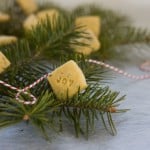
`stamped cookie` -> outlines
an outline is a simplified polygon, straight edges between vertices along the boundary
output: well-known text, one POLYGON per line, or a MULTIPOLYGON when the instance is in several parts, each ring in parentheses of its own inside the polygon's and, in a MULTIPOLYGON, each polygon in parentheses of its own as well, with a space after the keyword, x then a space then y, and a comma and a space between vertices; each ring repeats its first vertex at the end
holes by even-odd
POLYGON ((57 98, 61 100, 67 100, 65 99, 70 98, 76 94, 80 91, 84 90, 87 86, 86 80, 83 73, 77 64, 72 60, 71 60, 67 62, 66 63, 59 67, 51 73, 52 74, 48 76, 48 80, 53 90, 56 95, 57 98))

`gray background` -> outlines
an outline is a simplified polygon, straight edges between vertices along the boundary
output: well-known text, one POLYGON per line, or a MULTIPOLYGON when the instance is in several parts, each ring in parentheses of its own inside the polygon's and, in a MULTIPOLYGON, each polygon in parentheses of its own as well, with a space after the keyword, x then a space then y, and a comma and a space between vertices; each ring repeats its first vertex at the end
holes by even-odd
MULTIPOLYGON (((126 101, 120 107, 131 109, 128 113, 114 115, 114 118, 118 133, 116 136, 112 136, 105 131, 102 126, 98 122, 96 128, 95 133, 91 134, 88 141, 81 137, 80 139, 75 138, 73 133, 70 128, 63 133, 58 134, 60 135, 55 135, 51 132, 52 141, 50 142, 45 141, 40 135, 33 127, 22 124, 0 130, 0 150, 64 150, 126 150, 148 150, 150 146, 150 84, 150 80, 140 81, 134 81, 120 76, 116 76, 118 77, 112 81, 111 86, 114 89, 121 91, 122 94, 127 94, 126 101)), ((133 20, 133 24, 137 26, 142 28, 146 27, 150 29, 150 21, 149 17, 150 9, 150 1, 148 0, 110 0, 60 0, 54 0, 61 5, 70 9, 76 6, 81 3, 88 2, 94 2, 99 4, 103 4, 103 6, 113 9, 121 13, 128 15, 133 20)), ((141 61, 150 58, 150 49, 144 46, 141 46, 134 48, 134 54, 130 54, 130 61, 131 59, 134 65, 129 65, 126 63, 121 62, 118 64, 114 64, 132 73, 136 74, 140 74, 144 73, 140 71, 137 66, 139 65, 141 61)), ((131 52, 131 49, 128 50, 131 52)))

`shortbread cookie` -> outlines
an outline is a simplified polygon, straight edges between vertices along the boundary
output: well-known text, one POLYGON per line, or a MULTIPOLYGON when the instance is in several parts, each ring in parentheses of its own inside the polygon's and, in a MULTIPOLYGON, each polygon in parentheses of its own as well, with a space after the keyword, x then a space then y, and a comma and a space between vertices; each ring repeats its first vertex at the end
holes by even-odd
POLYGON ((36 2, 34 1, 36 0, 16 0, 19 5, 25 13, 26 14, 30 14, 34 12, 38 9, 38 6, 36 2))
POLYGON ((10 20, 10 16, 8 14, 0 12, 0 22, 6 22, 10 20))
POLYGON ((0 73, 2 73, 6 68, 10 66, 10 62, 1 51, 0 53, 0 73))
POLYGON ((23 23, 23 26, 25 30, 30 30, 35 27, 36 27, 37 23, 38 25, 38 20, 36 16, 32 14, 33 15, 29 15, 25 20, 23 23))
POLYGON ((17 41, 17 37, 13 36, 9 36, 4 35, 0 36, 0 46, 3 45, 5 45, 13 43, 17 41))
POLYGON ((101 45, 100 42, 91 30, 87 29, 86 31, 85 29, 85 34, 83 34, 83 37, 76 39, 76 41, 84 45, 77 45, 77 44, 72 46, 72 47, 76 52, 81 53, 85 55, 90 55, 91 53, 99 50, 101 45))
POLYGON ((57 98, 61 100, 65 100, 72 97, 80 91, 84 90, 87 86, 86 80, 83 73, 77 64, 72 60, 71 60, 59 67, 51 73, 52 74, 48 76, 48 80, 53 90, 56 95, 57 98))
POLYGON ((84 28, 91 29, 92 30, 94 34, 98 37, 100 34, 101 22, 100 24, 101 21, 99 16, 82 16, 77 18, 76 17, 75 23, 76 25, 83 26, 83 28, 86 27, 84 28))

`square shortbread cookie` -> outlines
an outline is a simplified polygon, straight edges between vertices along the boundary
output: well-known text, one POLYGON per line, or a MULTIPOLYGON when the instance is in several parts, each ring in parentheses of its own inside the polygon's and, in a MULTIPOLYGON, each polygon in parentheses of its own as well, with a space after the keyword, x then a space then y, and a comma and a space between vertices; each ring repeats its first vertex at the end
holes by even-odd
POLYGON ((0 73, 2 73, 6 68, 10 66, 10 62, 9 61, 1 51, 0 53, 0 73))
POLYGON ((16 42, 17 42, 17 38, 15 36, 11 36, 1 35, 0 38, 0 45, 5 45, 10 44, 16 42))
POLYGON ((30 30, 35 27, 36 27, 37 23, 38 25, 38 20, 36 16, 32 14, 33 15, 29 15, 25 20, 24 19, 23 26, 25 30, 30 30))
POLYGON ((76 17, 75 23, 76 25, 80 25, 84 27, 85 25, 85 28, 92 30, 94 34, 98 37, 100 34, 100 30, 101 26, 100 23, 101 21, 99 16, 82 16, 77 18, 76 17))
POLYGON ((86 45, 73 45, 72 47, 76 52, 81 53, 85 55, 90 55, 91 53, 99 50, 101 46, 100 42, 95 35, 90 29, 86 29, 84 32, 86 33, 82 35, 84 36, 82 37, 77 39, 76 41, 80 43, 84 44, 86 45))
POLYGON ((77 64, 72 60, 71 60, 59 67, 51 73, 52 74, 48 76, 48 80, 53 90, 56 95, 57 98, 61 100, 66 100, 67 98, 71 98, 73 96, 78 93, 79 89, 80 91, 86 88, 87 86, 86 80, 83 73, 77 64))
POLYGON ((6 22, 10 20, 10 16, 8 14, 0 12, 0 22, 6 22))
POLYGON ((38 6, 36 2, 34 1, 36 0, 17 0, 17 2, 22 9, 26 14, 30 14, 34 12, 38 9, 38 6))

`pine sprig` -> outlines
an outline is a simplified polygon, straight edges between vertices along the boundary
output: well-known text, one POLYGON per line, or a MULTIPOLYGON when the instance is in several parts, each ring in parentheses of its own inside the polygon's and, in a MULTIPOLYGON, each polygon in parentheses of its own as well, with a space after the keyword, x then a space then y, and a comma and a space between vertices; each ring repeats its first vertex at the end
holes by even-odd
POLYGON ((92 86, 94 87, 90 86, 82 93, 80 93, 77 95, 72 99, 65 102, 63 107, 62 107, 60 112, 63 113, 64 113, 65 117, 69 120, 69 123, 71 121, 74 126, 77 138, 79 135, 80 134, 86 134, 84 135, 88 136, 89 130, 92 130, 95 124, 95 120, 99 120, 100 118, 104 118, 104 117, 107 113, 107 116, 108 122, 103 119, 103 123, 105 127, 105 128, 109 130, 107 126, 106 127, 107 122, 110 127, 111 133, 114 134, 116 133, 116 130, 113 122, 111 117, 111 113, 116 112, 117 112, 117 110, 116 105, 114 105, 118 100, 121 101, 124 99, 124 96, 118 98, 119 93, 117 92, 113 92, 107 87, 103 88, 97 85, 92 86), (85 125, 82 121, 83 118, 85 118, 85 125))
POLYGON ((116 104, 124 99, 125 96, 118 98, 118 92, 112 92, 108 87, 102 88, 97 85, 93 86, 90 86, 83 92, 79 93, 71 99, 64 102, 59 100, 54 96, 52 92, 45 92, 38 98, 38 102, 33 106, 27 106, 22 104, 11 98, 5 97, 1 98, 0 109, 0 116, 2 116, 0 119, 0 128, 12 125, 19 122, 25 121, 30 122, 41 130, 46 139, 48 137, 46 129, 51 127, 57 129, 57 131, 60 126, 63 130, 63 123, 64 117, 71 123, 74 125, 75 132, 77 137, 79 134, 83 134, 87 136, 90 130, 94 128, 95 120, 102 119, 102 122, 107 129, 106 123, 110 126, 111 132, 114 135, 116 130, 114 124, 112 120, 111 113, 117 112, 116 104), (107 117, 108 122, 104 120, 104 116, 107 117), (85 119, 85 123, 82 122, 82 119, 85 119))
POLYGON ((55 111, 55 110, 60 104, 55 101, 54 100, 52 97, 52 93, 45 92, 47 93, 43 94, 40 94, 43 96, 39 97, 39 98, 37 103, 33 106, 26 106, 18 102, 14 99, 10 98, 7 97, 2 99, 3 103, 1 101, 0 106, 0 117, 1 115, 0 122, 0 128, 7 126, 9 126, 16 123, 24 121, 28 122, 29 121, 41 130, 45 137, 46 138, 47 138, 46 131, 45 127, 51 127, 52 125, 51 121, 50 112, 55 111))
POLYGON ((72 48, 72 47, 74 44, 79 45, 83 43, 77 42, 77 39, 82 37, 81 33, 84 33, 84 30, 79 26, 75 26, 74 23, 74 17, 72 16, 67 16, 63 14, 64 15, 60 15, 58 18, 54 17, 50 20, 49 21, 48 17, 46 21, 41 21, 37 27, 32 30, 33 31, 27 32, 26 37, 28 40, 32 48, 33 47, 35 49, 42 55, 49 58, 54 58, 54 57, 58 58, 58 55, 62 55, 72 53, 74 52, 72 48))

